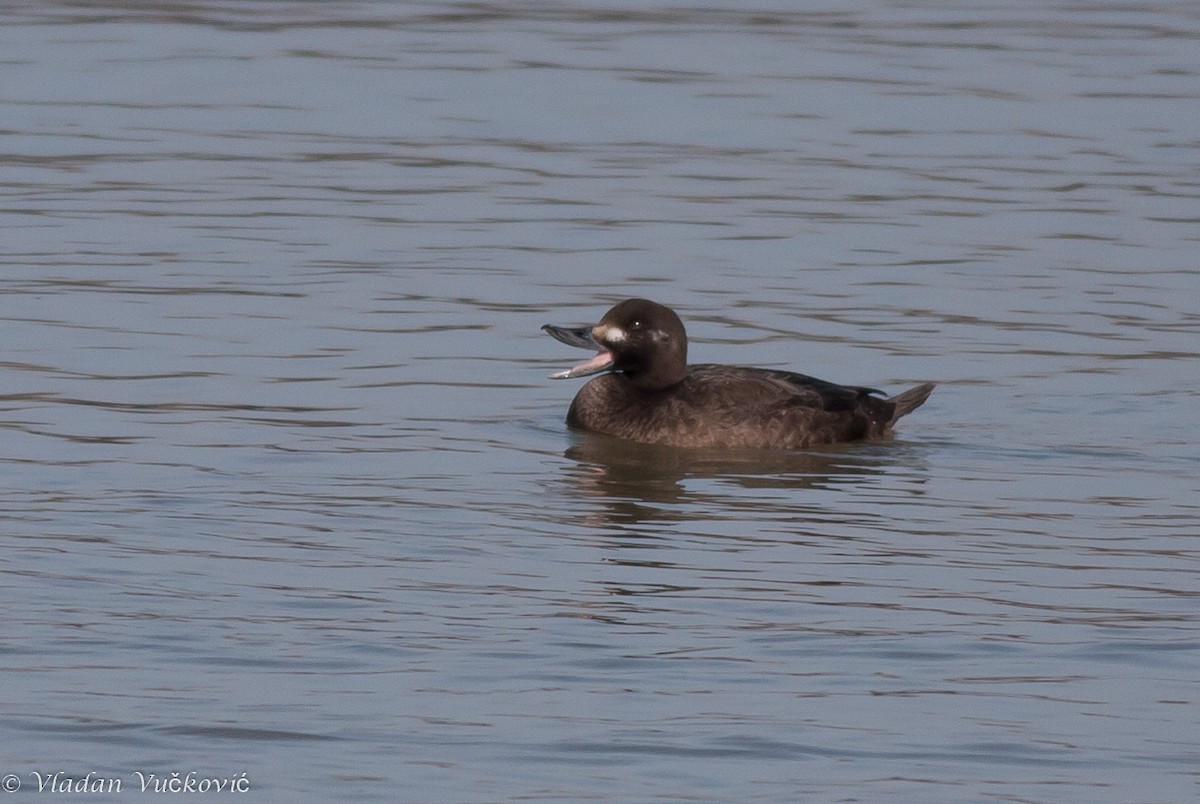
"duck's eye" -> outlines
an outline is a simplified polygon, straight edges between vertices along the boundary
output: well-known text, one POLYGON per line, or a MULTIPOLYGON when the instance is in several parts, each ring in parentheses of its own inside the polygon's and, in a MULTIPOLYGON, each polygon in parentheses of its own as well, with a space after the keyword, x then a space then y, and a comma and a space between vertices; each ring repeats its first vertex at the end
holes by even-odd
POLYGON ((643 324, 640 319, 636 319, 630 323, 630 329, 634 330, 638 330, 642 328, 643 324))

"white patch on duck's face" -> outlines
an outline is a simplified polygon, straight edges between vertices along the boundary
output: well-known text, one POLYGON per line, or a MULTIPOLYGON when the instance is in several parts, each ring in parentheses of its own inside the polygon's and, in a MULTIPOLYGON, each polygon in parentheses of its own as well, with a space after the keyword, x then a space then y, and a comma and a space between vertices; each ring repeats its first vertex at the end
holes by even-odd
POLYGON ((610 324, 601 324, 594 327, 592 331, 593 338, 601 343, 619 344, 624 342, 628 339, 628 335, 625 330, 617 326, 610 324))

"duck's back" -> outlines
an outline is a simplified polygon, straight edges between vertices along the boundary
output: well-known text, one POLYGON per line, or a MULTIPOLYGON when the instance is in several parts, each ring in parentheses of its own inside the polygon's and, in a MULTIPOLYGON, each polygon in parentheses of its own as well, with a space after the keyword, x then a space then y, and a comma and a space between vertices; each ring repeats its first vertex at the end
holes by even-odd
POLYGON ((869 388, 842 386, 791 372, 733 366, 703 364, 689 366, 685 380, 662 391, 641 391, 619 374, 602 375, 590 381, 577 395, 568 414, 568 423, 575 427, 644 443, 689 447, 752 448, 791 449, 885 436, 896 416, 897 402, 872 395, 878 393, 869 388))

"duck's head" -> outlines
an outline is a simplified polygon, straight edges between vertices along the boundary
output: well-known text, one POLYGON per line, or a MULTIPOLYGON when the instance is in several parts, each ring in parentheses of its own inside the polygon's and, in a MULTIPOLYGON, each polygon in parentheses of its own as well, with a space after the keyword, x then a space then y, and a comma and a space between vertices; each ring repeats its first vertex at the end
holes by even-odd
POLYGON ((671 309, 646 299, 628 299, 614 306, 593 327, 573 328, 546 325, 541 328, 557 339, 570 345, 599 350, 595 357, 568 370, 549 375, 556 379, 580 377, 607 371, 619 373, 637 388, 644 390, 662 390, 683 381, 687 373, 687 338, 683 323, 671 309))

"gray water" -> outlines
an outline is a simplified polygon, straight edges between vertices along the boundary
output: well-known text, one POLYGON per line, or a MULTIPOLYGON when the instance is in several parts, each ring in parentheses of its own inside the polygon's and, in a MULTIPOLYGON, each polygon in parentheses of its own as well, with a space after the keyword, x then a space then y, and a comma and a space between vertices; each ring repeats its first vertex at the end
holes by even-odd
POLYGON ((1200 10, 1189 2, 874 1, 829 4, 627 3, 432 4, 379 2, 4 3, 0 36, 1 590, 0 775, 36 793, 38 776, 124 784, 89 801, 137 798, 140 775, 241 780, 260 801, 1194 801, 1200 789, 1200 462, 1196 437, 1200 343, 1200 10), (693 360, 777 366, 893 392, 927 379, 940 387, 890 442, 757 457, 627 448, 567 432, 562 417, 579 383, 545 379, 581 356, 539 333, 541 323, 592 323, 614 301, 637 294, 675 306, 690 326, 693 360))

